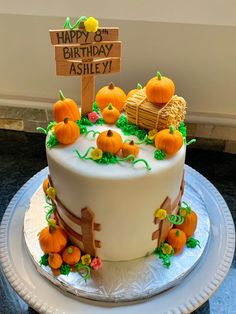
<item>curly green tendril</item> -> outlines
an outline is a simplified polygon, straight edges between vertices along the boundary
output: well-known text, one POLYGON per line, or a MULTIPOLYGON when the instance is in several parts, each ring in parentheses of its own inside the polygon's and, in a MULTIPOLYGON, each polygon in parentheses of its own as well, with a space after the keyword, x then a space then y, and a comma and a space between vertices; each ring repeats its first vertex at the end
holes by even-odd
POLYGON ((87 19, 87 17, 85 16, 81 16, 74 25, 72 25, 69 17, 66 18, 66 21, 64 25, 64 29, 69 28, 70 30, 74 30, 74 29, 79 27, 81 23, 81 22, 85 22, 87 19))

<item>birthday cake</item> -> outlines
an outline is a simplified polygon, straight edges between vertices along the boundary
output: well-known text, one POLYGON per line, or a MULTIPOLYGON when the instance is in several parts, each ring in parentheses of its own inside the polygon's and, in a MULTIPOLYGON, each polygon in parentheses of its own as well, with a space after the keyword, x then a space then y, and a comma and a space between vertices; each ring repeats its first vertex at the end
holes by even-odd
POLYGON ((193 248, 200 244, 193 236, 197 223, 197 215, 182 198, 184 191, 184 167, 186 148, 192 141, 187 142, 184 121, 186 106, 184 98, 176 95, 174 82, 170 78, 162 76, 160 71, 143 86, 139 85, 127 94, 122 88, 110 83, 102 88, 94 96, 94 83, 96 74, 119 72, 121 43, 118 39, 118 28, 99 28, 97 19, 81 17, 73 27, 68 18, 64 30, 50 31, 51 41, 55 48, 57 75, 82 75, 81 111, 73 100, 64 96, 60 90, 60 99, 53 106, 54 121, 50 122, 47 129, 37 128, 46 134, 46 150, 49 173, 43 184, 48 211, 46 216, 45 227, 39 234, 39 243, 42 250, 41 264, 50 266, 55 275, 62 274, 67 275, 70 271, 75 270, 87 279, 92 276, 92 272, 102 267, 102 261, 126 261, 154 254, 161 258, 164 266, 170 267, 173 254, 182 254, 185 247, 193 248))

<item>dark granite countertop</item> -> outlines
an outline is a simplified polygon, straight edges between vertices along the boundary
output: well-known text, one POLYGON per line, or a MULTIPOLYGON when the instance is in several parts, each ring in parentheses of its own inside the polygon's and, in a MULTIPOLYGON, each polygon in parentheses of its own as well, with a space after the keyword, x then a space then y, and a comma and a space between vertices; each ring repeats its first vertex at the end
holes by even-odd
MULTIPOLYGON (((40 134, 35 134, 11 131, 0 130, 0 176, 2 183, 0 186, 0 221, 9 202, 14 195, 21 186, 36 173, 47 165, 44 146, 44 136, 40 134)), ((220 192, 226 201, 230 209, 235 223, 236 219, 236 155, 229 154, 221 152, 209 151, 189 148, 188 150, 186 163, 198 171, 213 183, 220 192)), ((197 314, 210 313, 236 314, 236 300, 235 296, 236 290, 236 256, 234 256, 234 260, 230 271, 225 280, 215 294, 202 306, 193 313, 197 314)), ((28 307, 15 293, 5 279, 0 266, 0 313, 4 314, 33 313, 37 313, 28 307)))

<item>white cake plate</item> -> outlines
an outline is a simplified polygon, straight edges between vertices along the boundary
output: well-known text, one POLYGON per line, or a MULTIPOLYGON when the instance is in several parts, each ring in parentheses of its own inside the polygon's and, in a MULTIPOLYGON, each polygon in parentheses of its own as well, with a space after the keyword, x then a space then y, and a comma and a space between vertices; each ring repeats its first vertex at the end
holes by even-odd
POLYGON ((37 272, 26 251, 23 234, 23 223, 25 211, 28 208, 30 199, 41 183, 47 172, 47 168, 38 173, 21 188, 12 200, 7 209, 3 218, 0 230, 0 260, 4 271, 9 282, 20 296, 32 307, 37 311, 41 313, 115 314, 119 313, 126 314, 137 314, 150 313, 154 311, 160 313, 190 313, 206 301, 214 292, 219 286, 225 277, 231 264, 233 256, 235 244, 235 233, 233 221, 229 210, 225 202, 219 193, 209 181, 186 165, 186 180, 202 199, 207 209, 210 220, 211 229, 211 233, 205 253, 197 265, 185 279, 176 286, 160 294, 142 302, 135 302, 119 305, 108 303, 75 298, 70 295, 66 295, 48 282, 37 272))

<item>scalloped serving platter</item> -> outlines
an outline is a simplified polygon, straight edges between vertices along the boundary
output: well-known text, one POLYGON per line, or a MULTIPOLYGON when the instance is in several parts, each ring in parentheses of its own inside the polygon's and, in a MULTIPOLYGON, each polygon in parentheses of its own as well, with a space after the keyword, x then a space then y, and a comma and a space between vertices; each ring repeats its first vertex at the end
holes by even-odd
POLYGON ((74 299, 71 294, 64 294, 53 285, 46 280, 36 271, 35 267, 27 253, 24 241, 23 228, 24 216, 32 196, 39 187, 46 176, 48 171, 46 168, 34 176, 19 190, 10 203, 3 218, 0 230, 0 260, 7 279, 19 295, 32 307, 40 313, 59 313, 114 314, 119 313, 126 314, 140 314, 145 312, 150 313, 158 308, 158 313, 190 313, 206 301, 214 292, 219 286, 224 279, 230 267, 232 261, 235 245, 235 233, 233 221, 229 210, 223 198, 211 183, 196 171, 185 165, 186 173, 186 182, 196 194, 203 202, 208 214, 210 221, 210 235, 207 246, 203 255, 199 262, 186 278, 181 281, 178 285, 158 295, 143 301, 116 304, 108 302, 86 300, 81 298, 74 299))

